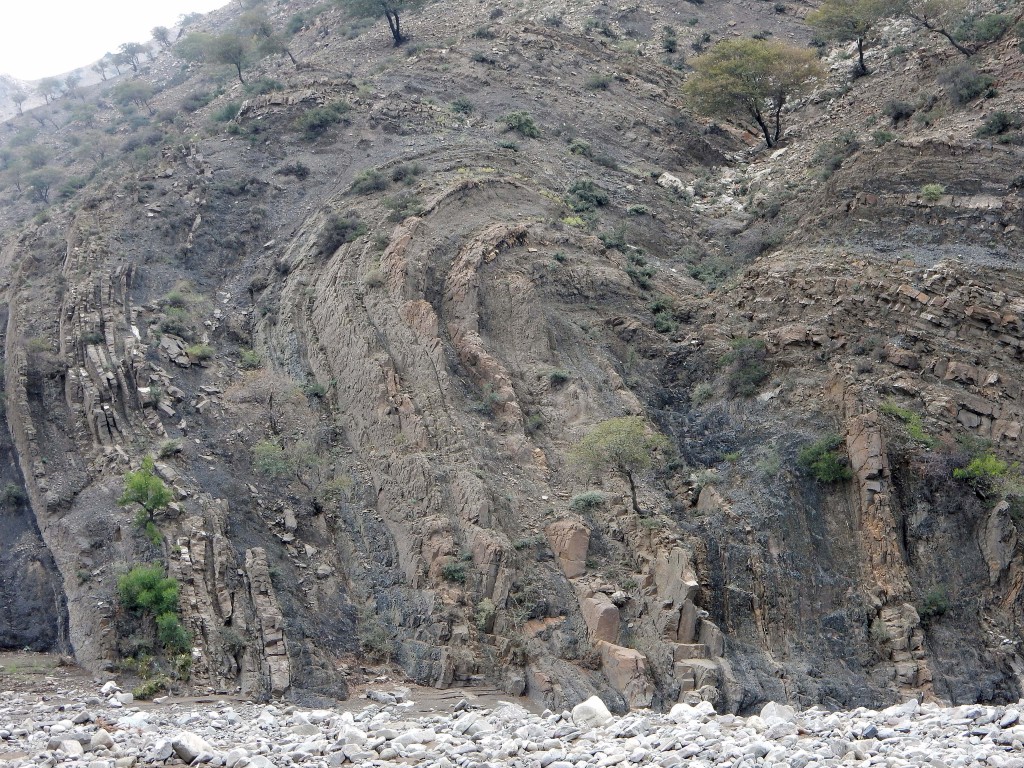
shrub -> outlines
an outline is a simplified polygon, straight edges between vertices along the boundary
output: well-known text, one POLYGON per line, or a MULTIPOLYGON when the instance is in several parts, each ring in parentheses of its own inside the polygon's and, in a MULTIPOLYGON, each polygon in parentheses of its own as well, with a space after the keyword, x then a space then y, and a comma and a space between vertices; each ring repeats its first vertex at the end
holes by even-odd
POLYGON ((275 175, 292 176, 300 181, 306 179, 310 173, 309 167, 300 162, 296 162, 283 165, 274 171, 275 175))
POLYGON ((331 126, 342 123, 347 125, 349 121, 345 116, 350 108, 346 102, 336 101, 324 106, 310 109, 296 120, 295 127, 309 140, 313 140, 324 134, 331 126))
POLYGON ((12 482, 7 482, 0 491, 0 507, 4 507, 11 510, 27 501, 27 495, 22 487, 12 482))
POLYGON ((883 113, 891 119, 894 125, 900 121, 910 118, 916 110, 914 105, 904 100, 895 99, 887 102, 883 108, 883 113))
POLYGON ((957 106, 962 106, 986 92, 995 81, 990 75, 978 72, 972 64, 963 61, 946 69, 939 75, 939 82, 945 86, 947 94, 951 102, 957 106))
POLYGON ((320 235, 319 242, 319 248, 321 255, 328 256, 332 254, 343 245, 352 242, 367 233, 367 226, 355 216, 344 216, 333 214, 328 218, 320 235))
POLYGON ((490 26, 482 26, 475 30, 472 35, 475 38, 489 40, 494 39, 498 36, 490 26))
POLYGON ((647 206, 640 204, 629 205, 627 209, 627 215, 634 216, 650 215, 650 211, 647 206))
POLYGON ((943 185, 936 183, 922 185, 920 192, 922 199, 928 202, 938 202, 945 193, 945 188, 943 185))
POLYGON ((571 373, 568 371, 560 369, 552 369, 547 375, 549 382, 553 387, 560 387, 569 381, 571 377, 571 373))
POLYGON ((211 93, 203 91, 196 91, 185 96, 180 105, 180 109, 185 112, 192 113, 207 105, 215 97, 211 93))
POLYGON ((248 82, 245 87, 245 92, 250 95, 261 95, 281 90, 285 89, 282 83, 273 79, 264 77, 248 82))
POLYGON ((369 169, 362 172, 355 177, 351 187, 351 191, 356 194, 367 194, 385 190, 389 185, 389 180, 383 173, 375 169, 369 169))
POLYGON ((767 352, 763 339, 740 337, 731 342, 731 350, 721 359, 727 370, 727 382, 730 395, 735 396, 749 397, 756 394, 758 386, 770 376, 767 364, 767 352))
POLYGON ((379 615, 367 607, 360 609, 357 633, 361 650, 371 658, 383 661, 389 661, 395 652, 395 639, 394 632, 389 630, 379 615))
POLYGON ((892 141, 896 138, 896 134, 885 130, 877 130, 872 133, 872 138, 875 146, 880 147, 892 141))
POLYGON ((458 97, 451 102, 451 110, 457 114, 468 115, 473 111, 473 105, 471 101, 464 97, 458 97))
POLYGON ((253 370, 262 367, 262 358, 259 353, 251 349, 245 348, 239 349, 239 367, 245 370, 253 370))
POLYGON ((935 588, 930 590, 926 593, 918 610, 920 618, 925 621, 941 616, 948 612, 950 605, 948 597, 944 589, 939 588, 935 588))
POLYGON ((880 407, 880 411, 901 421, 905 426, 907 433, 910 438, 927 446, 935 445, 935 440, 925 433, 920 415, 912 410, 900 407, 892 401, 886 401, 880 407))
POLYGON ((212 346, 204 344, 190 345, 186 350, 187 355, 193 360, 201 362, 209 361, 214 355, 215 351, 212 346))
POLYGON ((1021 128, 1024 124, 1024 120, 1019 113, 1012 113, 1004 111, 998 111, 987 119, 983 126, 978 130, 976 135, 979 137, 988 137, 1000 135, 1009 131, 1021 128))
POLYGON ((263 440, 256 443, 252 448, 253 469, 259 474, 270 479, 278 479, 286 477, 292 473, 292 461, 280 444, 272 440, 263 440))
POLYGON ((500 148, 506 149, 517 152, 519 151, 519 145, 515 141, 507 140, 499 140, 496 145, 500 148))
POLYGON ((964 481, 982 495, 987 495, 996 490, 1001 483, 1010 473, 1011 468, 1009 464, 990 451, 986 451, 980 455, 974 456, 965 467, 961 467, 953 469, 953 478, 964 481))
POLYGON ((170 458, 171 457, 182 452, 182 444, 180 440, 174 439, 169 439, 162 442, 159 447, 157 452, 157 456, 162 459, 170 458))
POLYGON ((839 435, 829 435, 806 446, 799 451, 797 458, 798 466, 806 473, 810 475, 819 482, 829 484, 849 480, 852 476, 852 472, 845 457, 838 450, 844 441, 839 435))
POLYGON ((145 681, 132 690, 133 697, 138 700, 150 700, 168 689, 170 681, 165 676, 161 676, 145 681))
POLYGON ((539 138, 540 132, 532 117, 528 112, 522 111, 517 111, 506 114, 500 120, 505 126, 506 130, 517 133, 526 138, 539 138))
POLYGON ((584 88, 588 90, 607 90, 611 84, 612 78, 606 75, 593 75, 588 77, 584 84, 584 88))
POLYGON ((394 196, 384 198, 384 204, 391 212, 388 217, 389 221, 396 222, 402 221, 411 216, 417 216, 423 211, 422 200, 419 196, 413 193, 406 191, 394 196))
POLYGON ((593 157, 593 152, 590 144, 582 139, 574 138, 569 145, 569 150, 570 154, 578 155, 589 158, 593 157))
POLYGON ((190 649, 192 639, 191 635, 181 624, 177 612, 165 612, 156 617, 158 639, 163 646, 171 652, 182 653, 190 649))
POLYGON ((418 163, 412 163, 403 163, 393 168, 391 174, 391 180, 395 182, 401 182, 409 185, 415 178, 423 172, 423 167, 418 163))
POLYGON ((474 622, 477 628, 483 632, 488 632, 493 628, 493 624, 496 613, 496 607, 492 600, 488 598, 484 598, 478 605, 474 617, 474 622))
POLYGON ((441 574, 444 580, 451 582, 463 584, 466 582, 467 574, 465 566, 461 563, 451 561, 444 564, 441 571, 441 574))
POLYGON ((589 179, 579 179, 568 188, 568 196, 566 202, 573 211, 578 213, 592 211, 601 206, 608 205, 609 197, 608 192, 589 179))
POLYGON ((231 101, 216 109, 211 116, 214 121, 220 123, 232 121, 237 116, 241 106, 241 102, 231 101))
POLYGON ((569 505, 572 510, 580 513, 592 511, 603 506, 606 500, 602 493, 595 491, 588 491, 583 493, 575 495, 571 500, 569 505))
POLYGON ((174 614, 178 609, 179 586, 176 580, 165 577, 163 567, 157 564, 136 566, 119 578, 117 584, 118 599, 121 605, 127 610, 139 613, 147 612, 157 616, 169 613, 174 614))

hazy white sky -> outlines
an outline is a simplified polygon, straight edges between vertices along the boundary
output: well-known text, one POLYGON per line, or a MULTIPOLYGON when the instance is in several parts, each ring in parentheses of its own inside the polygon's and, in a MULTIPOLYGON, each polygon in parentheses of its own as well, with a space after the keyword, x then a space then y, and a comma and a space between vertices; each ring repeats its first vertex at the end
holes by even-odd
POLYGON ((206 12, 225 5, 229 0, 0 0, 0 72, 22 79, 36 79, 46 76, 60 74, 91 63, 109 51, 115 51, 121 43, 147 41, 152 28, 159 25, 171 26, 182 13, 206 12))

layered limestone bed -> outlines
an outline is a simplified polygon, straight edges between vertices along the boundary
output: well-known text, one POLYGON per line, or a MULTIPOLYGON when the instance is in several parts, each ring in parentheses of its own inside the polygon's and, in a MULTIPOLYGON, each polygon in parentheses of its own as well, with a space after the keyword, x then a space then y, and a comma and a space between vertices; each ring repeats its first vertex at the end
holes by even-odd
POLYGON ((704 768, 712 766, 762 766, 773 768, 818 768, 847 765, 1021 768, 1024 764, 1024 726, 1020 722, 1020 704, 1003 707, 972 705, 946 708, 913 700, 878 711, 866 709, 838 712, 815 708, 799 712, 788 706, 770 702, 753 716, 717 715, 710 703, 676 705, 665 715, 640 709, 623 717, 612 716, 600 698, 592 697, 568 711, 534 714, 516 703, 502 702, 487 710, 462 699, 435 714, 415 716, 408 689, 368 691, 365 709, 345 711, 231 701, 179 702, 169 697, 141 708, 113 682, 92 688, 74 689, 52 678, 44 693, 3 692, 0 707, 0 762, 10 768, 62 765, 71 768, 129 768, 147 765, 206 765, 230 768, 272 768, 289 765, 322 768, 347 764, 385 768, 413 765, 435 768, 502 766, 526 768, 609 768, 617 765, 704 768))

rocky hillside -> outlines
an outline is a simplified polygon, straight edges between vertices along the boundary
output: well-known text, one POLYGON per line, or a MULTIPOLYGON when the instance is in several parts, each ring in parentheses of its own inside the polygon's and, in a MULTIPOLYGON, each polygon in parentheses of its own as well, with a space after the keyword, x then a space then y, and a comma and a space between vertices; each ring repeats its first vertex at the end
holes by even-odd
MULTIPOLYGON (((1012 33, 970 60, 901 19, 884 24, 867 52, 871 76, 851 79, 849 50, 824 51, 830 80, 784 114, 789 135, 771 151, 738 125, 712 123, 688 113, 679 91, 695 53, 736 34, 809 42, 805 3, 483 5, 455 0, 402 15, 409 42, 395 49, 384 23, 352 18, 337 6, 285 1, 264 5, 271 29, 290 32, 286 51, 234 67, 189 62, 167 49, 125 74, 9 120, 0 136, 5 407, 0 456, 6 546, 0 554, 0 645, 66 651, 89 669, 119 670, 164 685, 309 699, 346 697, 349 687, 390 667, 418 683, 443 687, 489 684, 561 709, 597 694, 615 711, 707 700, 721 711, 748 712, 769 700, 854 707, 917 697, 959 703, 1016 701, 1023 685, 1020 436, 1022 426, 1021 155, 1021 52, 1012 33), (583 469, 572 451, 597 424, 637 415, 669 442, 636 477, 583 469), (176 582, 184 640, 132 606, 118 579, 154 561, 176 582), (174 499, 150 516, 118 500, 147 455, 174 499)), ((238 9, 222 9, 194 27, 212 36, 237 26, 238 9)))

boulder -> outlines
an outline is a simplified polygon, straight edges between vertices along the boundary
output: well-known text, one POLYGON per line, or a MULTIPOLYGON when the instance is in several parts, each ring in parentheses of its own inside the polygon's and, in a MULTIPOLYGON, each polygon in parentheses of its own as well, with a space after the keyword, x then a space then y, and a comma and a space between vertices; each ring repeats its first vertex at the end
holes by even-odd
POLYGON ((648 671, 647 659, 645 655, 634 649, 599 641, 596 645, 602 657, 602 670, 613 687, 623 695, 631 708, 647 708, 653 704, 654 686, 648 671))
POLYGON ((212 753, 213 749, 207 742, 197 735, 191 732, 183 731, 176 735, 171 742, 171 746, 175 754, 187 764, 192 763, 199 755, 212 753))
POLYGON ((593 641, 605 641, 614 644, 618 638, 620 614, 618 609, 606 595, 598 594, 593 597, 585 598, 580 603, 583 616, 593 641))
POLYGON ((613 717, 604 702, 596 696, 595 695, 575 706, 572 711, 572 720, 577 726, 591 728, 604 726, 611 722, 613 717))
POLYGON ((586 561, 589 548, 590 531, 585 524, 577 520, 567 519, 554 522, 546 528, 546 533, 550 546, 567 578, 575 578, 583 575, 586 571, 586 561))
POLYGON ((796 718, 796 712, 793 707, 783 704, 775 702, 769 702, 761 710, 760 716, 767 726, 771 726, 779 723, 793 722, 796 718))

